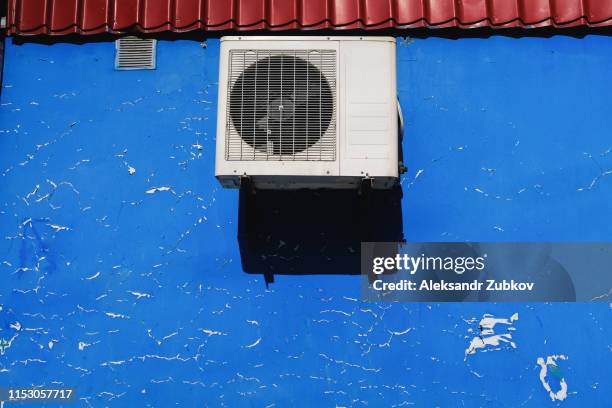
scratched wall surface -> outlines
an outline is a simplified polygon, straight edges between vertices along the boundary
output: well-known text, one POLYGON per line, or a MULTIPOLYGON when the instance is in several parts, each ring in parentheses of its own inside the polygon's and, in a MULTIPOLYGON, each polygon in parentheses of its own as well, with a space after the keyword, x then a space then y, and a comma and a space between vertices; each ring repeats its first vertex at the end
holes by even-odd
MULTIPOLYGON (((612 324, 610 304, 365 304, 358 301, 358 275, 279 275, 267 290, 262 276, 243 272, 237 238, 238 192, 221 190, 213 177, 214 143, 219 41, 159 41, 157 71, 113 71, 114 43, 15 44, 7 40, 0 121, 0 385, 77 387, 77 406, 193 406, 289 406, 609 406, 612 396, 610 377, 612 324), (489 330, 484 347, 469 349, 481 324, 489 330), (567 383, 567 399, 553 402, 544 384, 556 392, 567 383), (557 355, 567 356, 541 368, 536 359, 557 355), (485 314, 501 319, 491 325, 485 314)), ((610 138, 612 38, 592 35, 581 39, 557 36, 550 38, 427 39, 398 41, 399 93, 407 124, 404 150, 409 172, 402 180, 403 235, 410 240, 611 241, 612 142, 610 138)))

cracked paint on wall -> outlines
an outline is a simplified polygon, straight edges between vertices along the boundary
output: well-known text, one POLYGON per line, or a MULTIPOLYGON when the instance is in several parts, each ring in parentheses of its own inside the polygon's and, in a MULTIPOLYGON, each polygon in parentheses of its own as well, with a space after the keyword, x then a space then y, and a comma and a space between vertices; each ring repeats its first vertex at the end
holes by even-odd
MULTIPOLYGON (((562 364, 572 389, 562 406, 598 406, 612 399, 612 388, 606 368, 610 366, 610 305, 603 304, 366 304, 359 302, 359 276, 342 275, 279 275, 268 289, 261 276, 244 273, 237 241, 238 191, 222 190, 213 176, 219 41, 210 39, 206 48, 194 41, 159 41, 157 71, 113 71, 114 43, 14 44, 8 39, 0 115, 0 337, 10 344, 0 357, 0 383, 14 385, 64 385, 77 387, 77 406, 157 406, 197 401, 214 406, 258 405, 419 406, 545 406, 552 401, 539 379, 538 357, 561 354, 573 357, 562 364), (516 346, 494 353, 475 353, 466 358, 466 321, 488 314, 507 318, 520 314, 520 329, 511 333, 516 346)), ((427 241, 470 240, 484 241, 609 240, 612 182, 605 174, 612 166, 608 128, 612 38, 591 35, 581 39, 556 36, 549 38, 430 39, 398 42, 399 94, 405 116, 404 156, 410 171, 403 177, 402 226, 406 239, 427 241)))
MULTIPOLYGON (((519 319, 518 313, 514 313, 509 319, 501 318, 496 318, 490 314, 485 314, 478 324, 477 331, 472 328, 468 329, 469 334, 476 334, 471 340, 469 346, 465 351, 465 356, 474 354, 479 350, 483 351, 500 350, 506 345, 516 349, 516 344, 512 340, 512 332, 517 328, 512 324, 519 319), (500 333, 499 327, 504 325, 508 326, 506 331, 500 333), (496 332, 496 325, 498 328, 496 332)), ((474 323, 476 319, 471 319, 467 323, 474 323)))

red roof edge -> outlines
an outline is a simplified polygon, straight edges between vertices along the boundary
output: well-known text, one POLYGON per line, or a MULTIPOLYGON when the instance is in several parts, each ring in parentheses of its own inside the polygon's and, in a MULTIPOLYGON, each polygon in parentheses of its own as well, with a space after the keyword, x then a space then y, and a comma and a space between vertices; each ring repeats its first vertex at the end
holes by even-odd
POLYGON ((595 27, 612 25, 612 0, 8 0, 7 31, 13 35, 42 35, 91 34, 133 32, 150 33, 167 31, 178 32, 197 30, 248 30, 385 29, 402 29, 422 27, 435 28, 472 28, 485 27, 500 28, 571 27, 582 26, 595 27))

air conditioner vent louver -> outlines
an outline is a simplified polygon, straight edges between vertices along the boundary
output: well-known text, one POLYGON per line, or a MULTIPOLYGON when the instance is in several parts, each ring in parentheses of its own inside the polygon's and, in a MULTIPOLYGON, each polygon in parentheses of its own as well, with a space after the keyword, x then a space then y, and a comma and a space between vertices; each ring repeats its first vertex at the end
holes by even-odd
POLYGON ((230 51, 226 131, 226 159, 248 161, 254 160, 321 161, 335 161, 336 154, 336 50, 248 50, 236 49, 230 51))
POLYGON ((128 36, 120 38, 116 42, 116 49, 115 68, 121 70, 148 69, 155 69, 156 65, 156 40, 152 39, 144 39, 132 36, 128 36))

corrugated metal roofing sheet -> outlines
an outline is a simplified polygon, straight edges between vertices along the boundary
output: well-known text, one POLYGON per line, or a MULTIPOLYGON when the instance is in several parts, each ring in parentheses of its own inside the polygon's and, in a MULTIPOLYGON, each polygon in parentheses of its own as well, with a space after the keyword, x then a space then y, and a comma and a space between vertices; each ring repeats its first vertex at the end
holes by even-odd
POLYGON ((10 34, 27 35, 45 34, 58 35, 74 33, 85 34, 132 31, 145 32, 204 30, 226 30, 350 29, 410 28, 415 27, 453 27, 470 28, 488 26, 499 28, 514 27, 539 27, 546 26, 563 27, 584 25, 593 26, 612 25, 612 0, 8 0, 8 30, 10 34))

